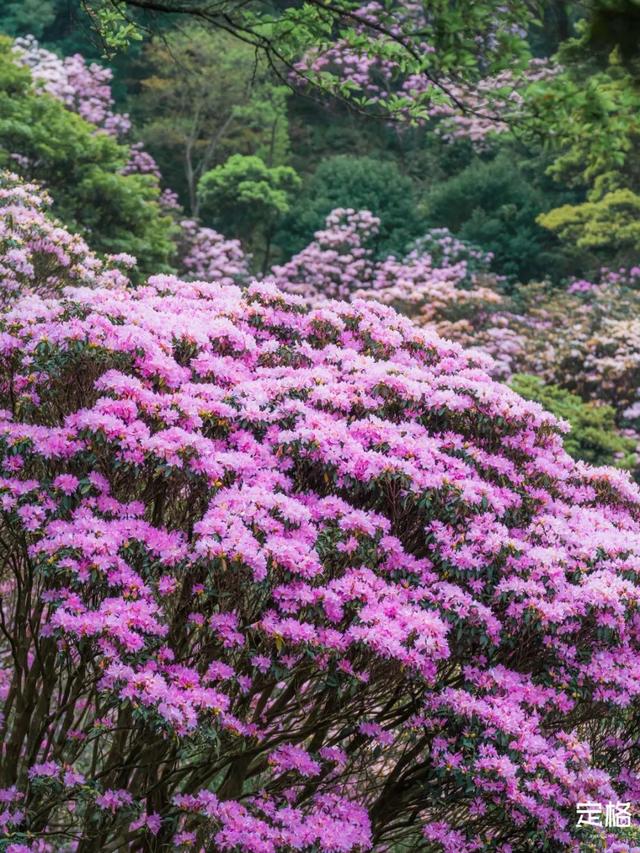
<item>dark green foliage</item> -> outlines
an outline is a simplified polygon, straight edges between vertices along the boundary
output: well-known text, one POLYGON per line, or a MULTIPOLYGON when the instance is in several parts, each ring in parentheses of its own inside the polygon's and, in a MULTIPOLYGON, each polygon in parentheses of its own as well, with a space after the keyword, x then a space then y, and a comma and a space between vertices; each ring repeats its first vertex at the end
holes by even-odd
POLYGON ((40 39, 47 28, 53 24, 60 4, 54 0, 4 0, 0 13, 0 26, 3 32, 12 36, 21 36, 30 34, 40 39))
POLYGON ((395 162, 367 157, 338 155, 323 160, 313 174, 306 182, 290 212, 283 222, 277 236, 277 242, 287 256, 295 254, 312 240, 314 232, 323 227, 326 216, 335 208, 368 209, 381 219, 381 228, 376 247, 377 253, 382 256, 389 254, 403 255, 408 243, 423 230, 416 204, 413 181, 401 172, 395 162))
POLYGON ((295 170, 287 166, 268 167, 260 157, 235 154, 222 164, 204 174, 198 184, 198 194, 203 222, 223 231, 228 236, 241 239, 246 249, 255 256, 260 255, 262 271, 266 273, 269 262, 272 237, 277 223, 289 210, 292 193, 299 186, 300 180, 295 170))
POLYGON ((86 6, 82 0, 0 0, 0 32, 13 37, 32 35, 44 46, 55 51, 61 55, 70 55, 77 52, 90 59, 101 59, 105 46, 91 24, 91 19, 86 12, 86 6))
POLYGON ((616 47, 625 60, 633 60, 638 58, 638 45, 640 41, 640 4, 635 0, 593 0, 593 8, 586 34, 588 46, 606 56, 616 47))
POLYGON ((636 442, 622 434, 616 426, 614 409, 607 405, 599 405, 594 402, 584 402, 579 396, 553 384, 546 385, 540 378, 531 375, 517 374, 510 381, 511 387, 524 398, 538 402, 548 411, 560 418, 569 422, 571 430, 564 438, 564 445, 567 451, 573 458, 585 461, 595 465, 612 465, 630 469, 636 466, 635 454, 636 442))
POLYGON ((536 217, 555 203, 540 185, 534 182, 511 152, 505 151, 489 161, 476 159, 458 174, 434 188, 427 198, 429 224, 435 227, 447 227, 460 238, 477 244, 495 255, 495 269, 499 272, 525 282, 546 277, 560 278, 576 268, 576 259, 571 252, 562 250, 558 241, 536 222, 536 217))
POLYGON ((41 182, 53 197, 55 215, 71 228, 84 234, 94 250, 112 253, 126 252, 136 256, 143 271, 168 269, 174 250, 172 221, 164 215, 159 204, 159 188, 150 176, 119 174, 128 159, 128 149, 106 134, 96 129, 55 99, 32 90, 30 73, 12 62, 9 40, 0 40, 0 166, 17 171, 24 177, 41 182), (12 156, 16 151, 22 156, 18 161, 12 156))
POLYGON ((289 148, 287 106, 288 87, 275 84, 267 64, 257 64, 255 52, 247 45, 227 34, 192 26, 153 40, 144 49, 141 60, 147 69, 130 111, 137 122, 144 145, 156 160, 164 178, 178 194, 189 215, 198 218, 197 184, 203 175, 235 154, 259 156, 270 167, 287 163, 289 148))

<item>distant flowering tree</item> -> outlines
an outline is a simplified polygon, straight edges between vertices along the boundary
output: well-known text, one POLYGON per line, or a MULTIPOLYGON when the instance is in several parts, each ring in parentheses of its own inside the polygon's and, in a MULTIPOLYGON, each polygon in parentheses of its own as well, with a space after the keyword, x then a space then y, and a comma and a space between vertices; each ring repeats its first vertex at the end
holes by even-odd
POLYGON ((511 365, 504 375, 524 370, 576 392, 584 399, 603 401, 615 407, 619 419, 638 419, 640 393, 640 328, 637 317, 640 306, 640 266, 615 271, 604 269, 592 280, 576 279, 563 289, 530 284, 517 293, 518 310, 500 312, 491 316, 490 323, 467 330, 466 343, 470 343, 473 335, 475 344, 497 355, 503 343, 511 342, 511 365))
POLYGON ((18 61, 28 67, 38 88, 62 101, 68 108, 77 113, 87 121, 115 136, 125 136, 132 126, 128 116, 114 111, 114 102, 111 91, 112 71, 108 68, 95 63, 89 63, 79 54, 62 58, 50 51, 41 47, 32 35, 14 40, 14 52, 18 61))
POLYGON ((183 220, 179 223, 181 230, 180 261, 184 274, 191 278, 207 281, 216 281, 220 283, 246 283, 249 278, 249 258, 244 252, 239 240, 225 238, 213 229, 201 226, 195 220, 183 220))
POLYGON ((0 315, 0 702, 0 840, 6 851, 215 850, 254 853, 360 853, 399 846, 420 852, 579 850, 587 835, 576 823, 576 802, 636 801, 640 786, 635 710, 640 692, 639 597, 640 493, 623 472, 576 462, 563 451, 560 422, 485 374, 475 357, 384 306, 355 300, 310 308, 266 282, 246 288, 155 275, 140 287, 102 287, 90 276, 60 297, 28 294, 0 315))
POLYGON ((271 271, 279 287, 288 292, 301 296, 309 303, 336 298, 347 298, 356 290, 372 280, 374 266, 370 244, 380 228, 380 219, 368 211, 356 211, 350 208, 337 208, 330 213, 325 222, 325 228, 315 233, 314 240, 286 264, 274 266, 271 271))

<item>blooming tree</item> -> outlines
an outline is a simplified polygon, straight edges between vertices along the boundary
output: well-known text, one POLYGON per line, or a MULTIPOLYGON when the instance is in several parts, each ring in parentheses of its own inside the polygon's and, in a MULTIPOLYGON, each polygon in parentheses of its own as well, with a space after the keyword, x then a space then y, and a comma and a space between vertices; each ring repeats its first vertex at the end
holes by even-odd
POLYGON ((50 51, 41 47, 33 36, 15 39, 14 52, 18 61, 30 69, 31 74, 39 89, 62 101, 67 107, 90 123, 115 136, 124 136, 132 129, 128 116, 114 111, 114 102, 111 91, 112 70, 96 63, 89 63, 79 54, 62 58, 50 51))
POLYGON ((246 283, 249 278, 249 258, 244 252, 239 240, 226 238, 213 229, 201 226, 195 220, 182 220, 180 224, 181 232, 181 244, 180 249, 181 265, 188 276, 200 280, 227 283, 246 283))
POLYGON ((490 57, 504 38, 522 38, 526 32, 521 22, 509 17, 501 20, 499 15, 482 30, 475 33, 477 70, 472 80, 460 75, 459 67, 443 69, 440 74, 434 74, 438 51, 424 36, 429 32, 437 45, 437 37, 433 30, 432 11, 427 4, 406 3, 392 10, 384 4, 373 0, 354 10, 357 38, 353 34, 310 48, 295 64, 290 78, 296 86, 304 88, 311 83, 330 88, 331 83, 337 93, 347 92, 361 108, 372 109, 420 122, 433 121, 436 130, 445 140, 468 139, 478 148, 486 147, 492 137, 509 131, 513 123, 522 119, 526 91, 528 87, 556 77, 560 70, 552 60, 532 58, 526 55, 506 67, 491 62, 490 57), (408 32, 420 33, 424 38, 414 47, 421 60, 422 68, 408 61, 401 51, 382 52, 371 47, 377 43, 381 29, 387 27, 402 44, 408 32))
POLYGON ((102 288, 92 275, 61 295, 26 294, 0 316, 0 544, 3 551, 0 607, 0 784, 2 841, 9 852, 192 849, 256 853, 381 851, 396 843, 424 851, 580 850, 575 803, 635 800, 640 782, 632 711, 640 693, 640 627, 636 578, 640 549, 640 493, 622 472, 574 462, 562 448, 562 423, 487 376, 476 357, 374 301, 333 302, 311 309, 266 281, 246 288, 158 275, 134 289, 119 281, 102 288))

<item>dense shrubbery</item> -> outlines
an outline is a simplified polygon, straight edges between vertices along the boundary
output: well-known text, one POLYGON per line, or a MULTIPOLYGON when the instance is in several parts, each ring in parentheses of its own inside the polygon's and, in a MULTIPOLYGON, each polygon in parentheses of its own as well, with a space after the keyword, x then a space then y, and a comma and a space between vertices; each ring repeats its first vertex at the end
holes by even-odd
POLYGON ((120 281, 103 288, 68 289, 65 298, 26 297, 1 317, 0 442, 3 565, 4 713, 2 773, 5 839, 12 851, 73 847, 78 850, 186 847, 264 852, 282 850, 360 851, 403 843, 416 850, 576 849, 575 801, 633 798, 638 787, 633 710, 639 686, 636 563, 640 546, 640 494, 621 473, 574 462, 563 449, 557 420, 488 377, 471 356, 381 305, 337 302, 310 311, 267 283, 249 287, 185 282, 161 274, 133 291, 120 281))
POLYGON ((338 155, 323 160, 304 186, 290 216, 285 219, 277 240, 287 255, 297 253, 312 240, 314 233, 322 227, 326 218, 334 209, 347 208, 370 210, 381 221, 375 244, 376 252, 382 257, 389 253, 402 254, 411 240, 420 233, 420 220, 412 182, 400 172, 395 163, 368 157, 338 155))
POLYGON ((621 434, 616 428, 615 411, 610 405, 600 405, 594 402, 585 403, 579 396, 554 385, 545 385, 539 377, 517 373, 509 383, 514 390, 526 399, 538 402, 548 411, 569 424, 570 432, 565 436, 564 445, 567 452, 576 459, 580 459, 595 465, 614 465, 624 468, 633 468, 637 463, 635 456, 637 449, 637 440, 621 434))
POLYGON ((497 269, 519 281, 536 280, 550 273, 557 279, 567 274, 572 260, 574 270, 577 253, 562 252, 556 239, 536 221, 536 217, 552 203, 539 184, 535 184, 514 159, 512 152, 506 151, 489 161, 476 160, 458 174, 434 188, 428 199, 428 213, 431 224, 450 227, 461 239, 476 243, 493 252, 497 269))

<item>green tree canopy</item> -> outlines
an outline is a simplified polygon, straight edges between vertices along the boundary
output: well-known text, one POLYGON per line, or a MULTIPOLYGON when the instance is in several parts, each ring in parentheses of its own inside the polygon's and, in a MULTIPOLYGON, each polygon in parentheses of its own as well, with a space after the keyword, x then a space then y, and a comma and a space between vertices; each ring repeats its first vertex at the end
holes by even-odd
POLYGON ((288 150, 288 125, 286 109, 287 87, 273 84, 266 64, 257 61, 253 48, 222 31, 210 31, 194 25, 182 30, 176 30, 150 42, 143 53, 151 72, 142 82, 142 92, 135 102, 135 111, 141 122, 141 134, 147 146, 157 160, 166 179, 175 187, 194 216, 199 214, 198 182, 205 173, 234 153, 261 156, 269 166, 284 164, 288 150))
POLYGON ((594 250, 600 263, 616 266, 637 258, 640 251, 640 232, 637 226, 637 216, 640 205, 640 132, 637 119, 640 108, 640 60, 637 49, 640 26, 640 3, 621 0, 596 0, 592 17, 579 22, 576 36, 566 41, 558 52, 560 70, 555 76, 531 86, 526 92, 525 125, 529 138, 539 142, 543 137, 553 160, 548 172, 559 181, 580 189, 587 199, 542 213, 538 222, 559 235, 565 242, 594 250), (629 50, 632 38, 635 51, 629 50))
POLYGON ((249 250, 263 252, 263 269, 268 266, 271 240, 277 223, 290 209, 291 193, 298 187, 300 180, 295 170, 287 166, 268 167, 260 157, 235 154, 223 164, 204 174, 198 186, 203 221, 225 231, 227 235, 240 238, 249 250))
POLYGON ((491 160, 476 159, 458 174, 433 188, 427 199, 428 218, 431 225, 447 227, 461 239, 477 244, 495 255, 495 267, 498 272, 526 281, 551 275, 560 276, 567 271, 569 258, 561 251, 557 240, 535 221, 539 213, 551 206, 555 194, 547 191, 532 179, 509 151, 503 151, 491 160))
POLYGON ((39 39, 43 33, 55 20, 58 3, 54 0, 6 0, 0 13, 0 24, 3 32, 9 35, 16 36, 30 34, 39 39))

